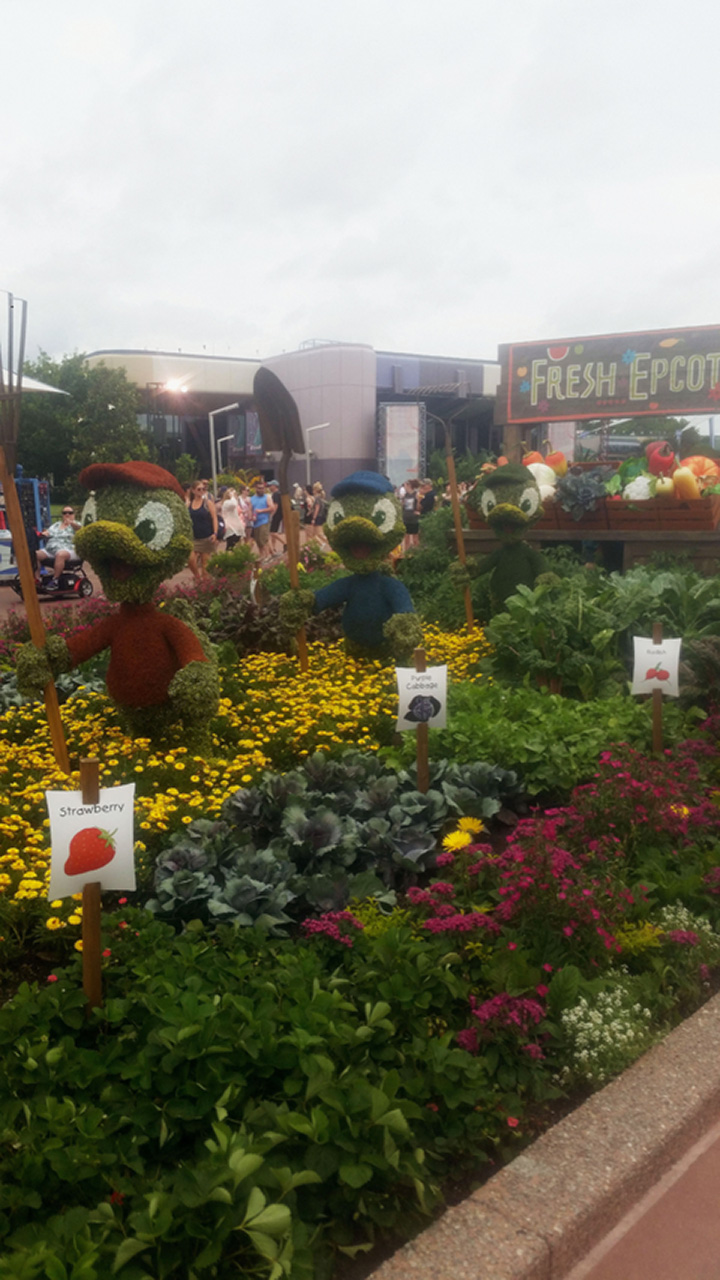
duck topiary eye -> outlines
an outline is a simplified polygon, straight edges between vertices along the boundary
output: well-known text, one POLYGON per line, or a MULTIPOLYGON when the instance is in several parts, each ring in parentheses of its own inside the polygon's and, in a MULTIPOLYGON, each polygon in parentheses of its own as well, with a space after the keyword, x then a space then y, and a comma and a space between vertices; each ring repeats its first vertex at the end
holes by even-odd
POLYGON ((343 505, 337 500, 333 500, 329 506, 326 518, 326 523, 331 529, 336 527, 345 517, 345 511, 343 505))
POLYGON ((518 505, 523 513, 529 516, 534 515, 538 509, 540 500, 540 495, 538 490, 534 487, 527 487, 522 493, 518 505))
POLYGON ((397 510, 391 498, 380 498, 374 505, 371 514, 371 519, 381 532, 388 532, 394 528, 397 520, 397 510))
POLYGON ((172 513, 169 508, 159 501, 151 501, 144 504, 138 512, 135 520, 134 529, 135 534, 149 549, 157 551, 166 546, 171 540, 174 530, 174 521, 172 513))
POLYGON ((80 521, 82 528, 97 521, 97 506, 95 497, 92 493, 86 501, 82 510, 80 521))
POLYGON ((498 500, 496 494, 490 489, 486 489, 482 494, 480 502, 481 509, 485 517, 487 517, 497 504, 498 500))

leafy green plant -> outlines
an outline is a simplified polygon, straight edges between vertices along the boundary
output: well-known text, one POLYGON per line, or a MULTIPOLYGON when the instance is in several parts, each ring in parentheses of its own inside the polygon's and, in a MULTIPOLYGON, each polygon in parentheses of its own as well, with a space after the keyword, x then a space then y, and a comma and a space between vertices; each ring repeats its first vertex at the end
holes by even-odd
MULTIPOLYGON (((596 773, 598 758, 611 742, 628 742, 642 749, 649 749, 652 741, 652 714, 650 704, 619 695, 593 702, 577 702, 530 685, 514 688, 496 682, 480 687, 465 685, 449 688, 447 729, 429 731, 430 756, 462 763, 480 758, 497 762, 498 767, 516 770, 528 795, 560 797, 596 773)), ((668 744, 683 737, 690 722, 679 705, 669 701, 664 708, 663 730, 668 744)), ((399 750, 388 751, 388 758, 408 762, 415 744, 406 741, 399 750)))
POLYGON ((181 922, 193 919, 232 921, 243 926, 256 924, 272 933, 286 933, 288 924, 314 910, 339 910, 352 898, 400 890, 435 861, 437 834, 450 817, 466 813, 489 819, 502 807, 518 801, 521 794, 515 775, 491 765, 441 763, 431 769, 431 786, 426 795, 417 791, 415 779, 405 770, 396 771, 372 755, 351 751, 336 760, 318 752, 297 769, 284 774, 265 774, 257 786, 236 792, 225 802, 221 822, 198 820, 173 837, 156 862, 154 880, 155 896, 147 903, 150 910, 181 922))
POLYGON ((555 501, 577 521, 580 521, 585 513, 595 511, 599 503, 605 500, 607 489, 607 482, 613 470, 607 467, 599 467, 594 469, 572 468, 558 480, 555 490, 555 501))
POLYGON ((618 635, 613 615, 592 592, 592 578, 576 575, 568 578, 541 582, 532 589, 523 585, 506 602, 506 611, 493 617, 487 628, 487 636, 494 648, 493 669, 501 677, 515 684, 528 678, 583 700, 607 696, 618 689, 625 680, 625 671, 618 655, 618 635))

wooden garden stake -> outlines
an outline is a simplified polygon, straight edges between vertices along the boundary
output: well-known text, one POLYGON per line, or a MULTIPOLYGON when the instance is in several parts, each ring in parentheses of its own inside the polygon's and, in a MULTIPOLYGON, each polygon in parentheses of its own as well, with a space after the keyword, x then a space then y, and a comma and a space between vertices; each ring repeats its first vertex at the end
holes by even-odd
MULTIPOLYGON (((417 725, 416 731, 417 751, 417 788, 422 793, 427 793, 429 786, 429 737, 428 724, 422 722, 417 725)), ((425 649, 419 646, 414 652, 415 672, 422 673, 427 670, 425 649)))
MULTIPOLYGON (((94 881, 83 885, 82 953, 83 959, 83 989, 87 999, 86 1013, 90 1013, 92 1009, 102 1004, 101 947, 101 881, 94 881)), ((97 758, 82 758, 80 762, 80 779, 83 804, 99 804, 99 768, 97 758)))
MULTIPOLYGON (((663 694, 661 689, 655 687, 652 692, 652 745, 653 753, 657 755, 661 754, 663 749, 663 729, 662 725, 663 713, 663 694)), ((653 645, 661 646, 663 638, 663 631, 662 624, 654 623, 652 637, 653 645)))
MULTIPOLYGON (((8 308, 7 341, 7 368, 4 369, 3 353, 0 349, 0 484, 3 490, 6 510, 32 642, 39 649, 45 648, 46 638, 21 509, 13 474, 15 463, 19 425, 26 322, 26 303, 10 294, 8 308), (17 356, 14 345, 14 314, 16 302, 20 305, 20 329, 17 356)), ((50 679, 44 689, 44 702, 56 762, 66 775, 70 773, 69 759, 54 681, 50 679)))
MULTIPOLYGON (((446 462, 451 492, 451 499, 458 555, 461 565, 466 566, 466 556, 454 459, 451 440, 450 423, 444 422, 446 462)), ((470 632, 474 627, 474 618, 470 588, 467 585, 464 589, 464 598, 467 628, 470 632)))
MULTIPOLYGON (((281 504, 286 540, 291 587, 295 590, 299 589, 299 572, 298 568, 299 546, 299 532, 290 498, 287 477, 287 471, 291 450, 285 449, 279 467, 279 477, 281 504)), ((308 672, 308 655, 306 634, 304 624, 296 635, 301 672, 308 672)))

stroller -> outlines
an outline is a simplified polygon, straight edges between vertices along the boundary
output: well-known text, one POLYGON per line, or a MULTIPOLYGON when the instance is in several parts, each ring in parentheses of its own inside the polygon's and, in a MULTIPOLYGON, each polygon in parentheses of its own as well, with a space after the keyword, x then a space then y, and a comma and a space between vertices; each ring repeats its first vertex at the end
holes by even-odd
MULTIPOLYGON (((41 598, 51 599, 88 598, 93 594, 94 588, 83 567, 83 561, 78 557, 73 557, 67 560, 65 567, 58 580, 57 588, 49 588, 48 584, 53 580, 52 564, 37 561, 36 553, 43 539, 40 531, 33 531, 32 538, 28 529, 28 541, 36 575, 35 579, 36 591, 41 598)), ((19 597, 24 597, 19 574, 9 583, 19 597)))

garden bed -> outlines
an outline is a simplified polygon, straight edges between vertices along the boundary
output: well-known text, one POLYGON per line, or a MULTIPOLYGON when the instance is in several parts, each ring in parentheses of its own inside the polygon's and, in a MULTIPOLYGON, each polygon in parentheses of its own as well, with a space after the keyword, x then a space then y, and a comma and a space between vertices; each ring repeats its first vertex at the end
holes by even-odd
MULTIPOLYGON (((103 1007, 86 1019, 80 981, 78 902, 45 900, 48 860, 43 788, 66 785, 54 767, 41 709, 18 705, 1 717, 0 955, 8 966, 35 950, 56 960, 40 986, 22 985, 0 1012, 1 1124, 9 1139, 0 1158, 0 1225, 5 1265, 139 1280, 186 1271, 306 1280, 337 1276, 370 1246, 415 1229, 537 1136, 539 1123, 584 1087, 604 1084, 704 997, 719 957, 720 815, 715 795, 720 769, 714 721, 702 739, 679 745, 701 713, 666 707, 667 754, 650 759, 651 709, 619 694, 597 697, 622 666, 612 628, 645 598, 635 582, 590 601, 587 574, 515 598, 510 646, 497 619, 493 677, 485 634, 426 632, 428 662, 449 664, 451 715, 447 731, 430 731, 431 784, 426 796, 416 790, 411 735, 396 736, 394 672, 346 659, 339 645, 313 645, 307 676, 283 653, 257 653, 237 665, 237 631, 223 632, 222 699, 208 758, 126 737, 105 697, 81 690, 61 708, 72 757, 100 754, 103 785, 136 780, 139 893, 104 916, 103 1007), (524 679, 531 642, 538 673, 548 661, 539 636, 578 702, 540 692, 524 679), (583 629, 609 635, 589 667, 583 629)), ((679 596, 699 627, 715 603, 678 574, 679 596)), ((672 574, 645 600, 654 611, 674 600, 672 574)), ((218 626, 232 614, 207 602, 218 626)))

